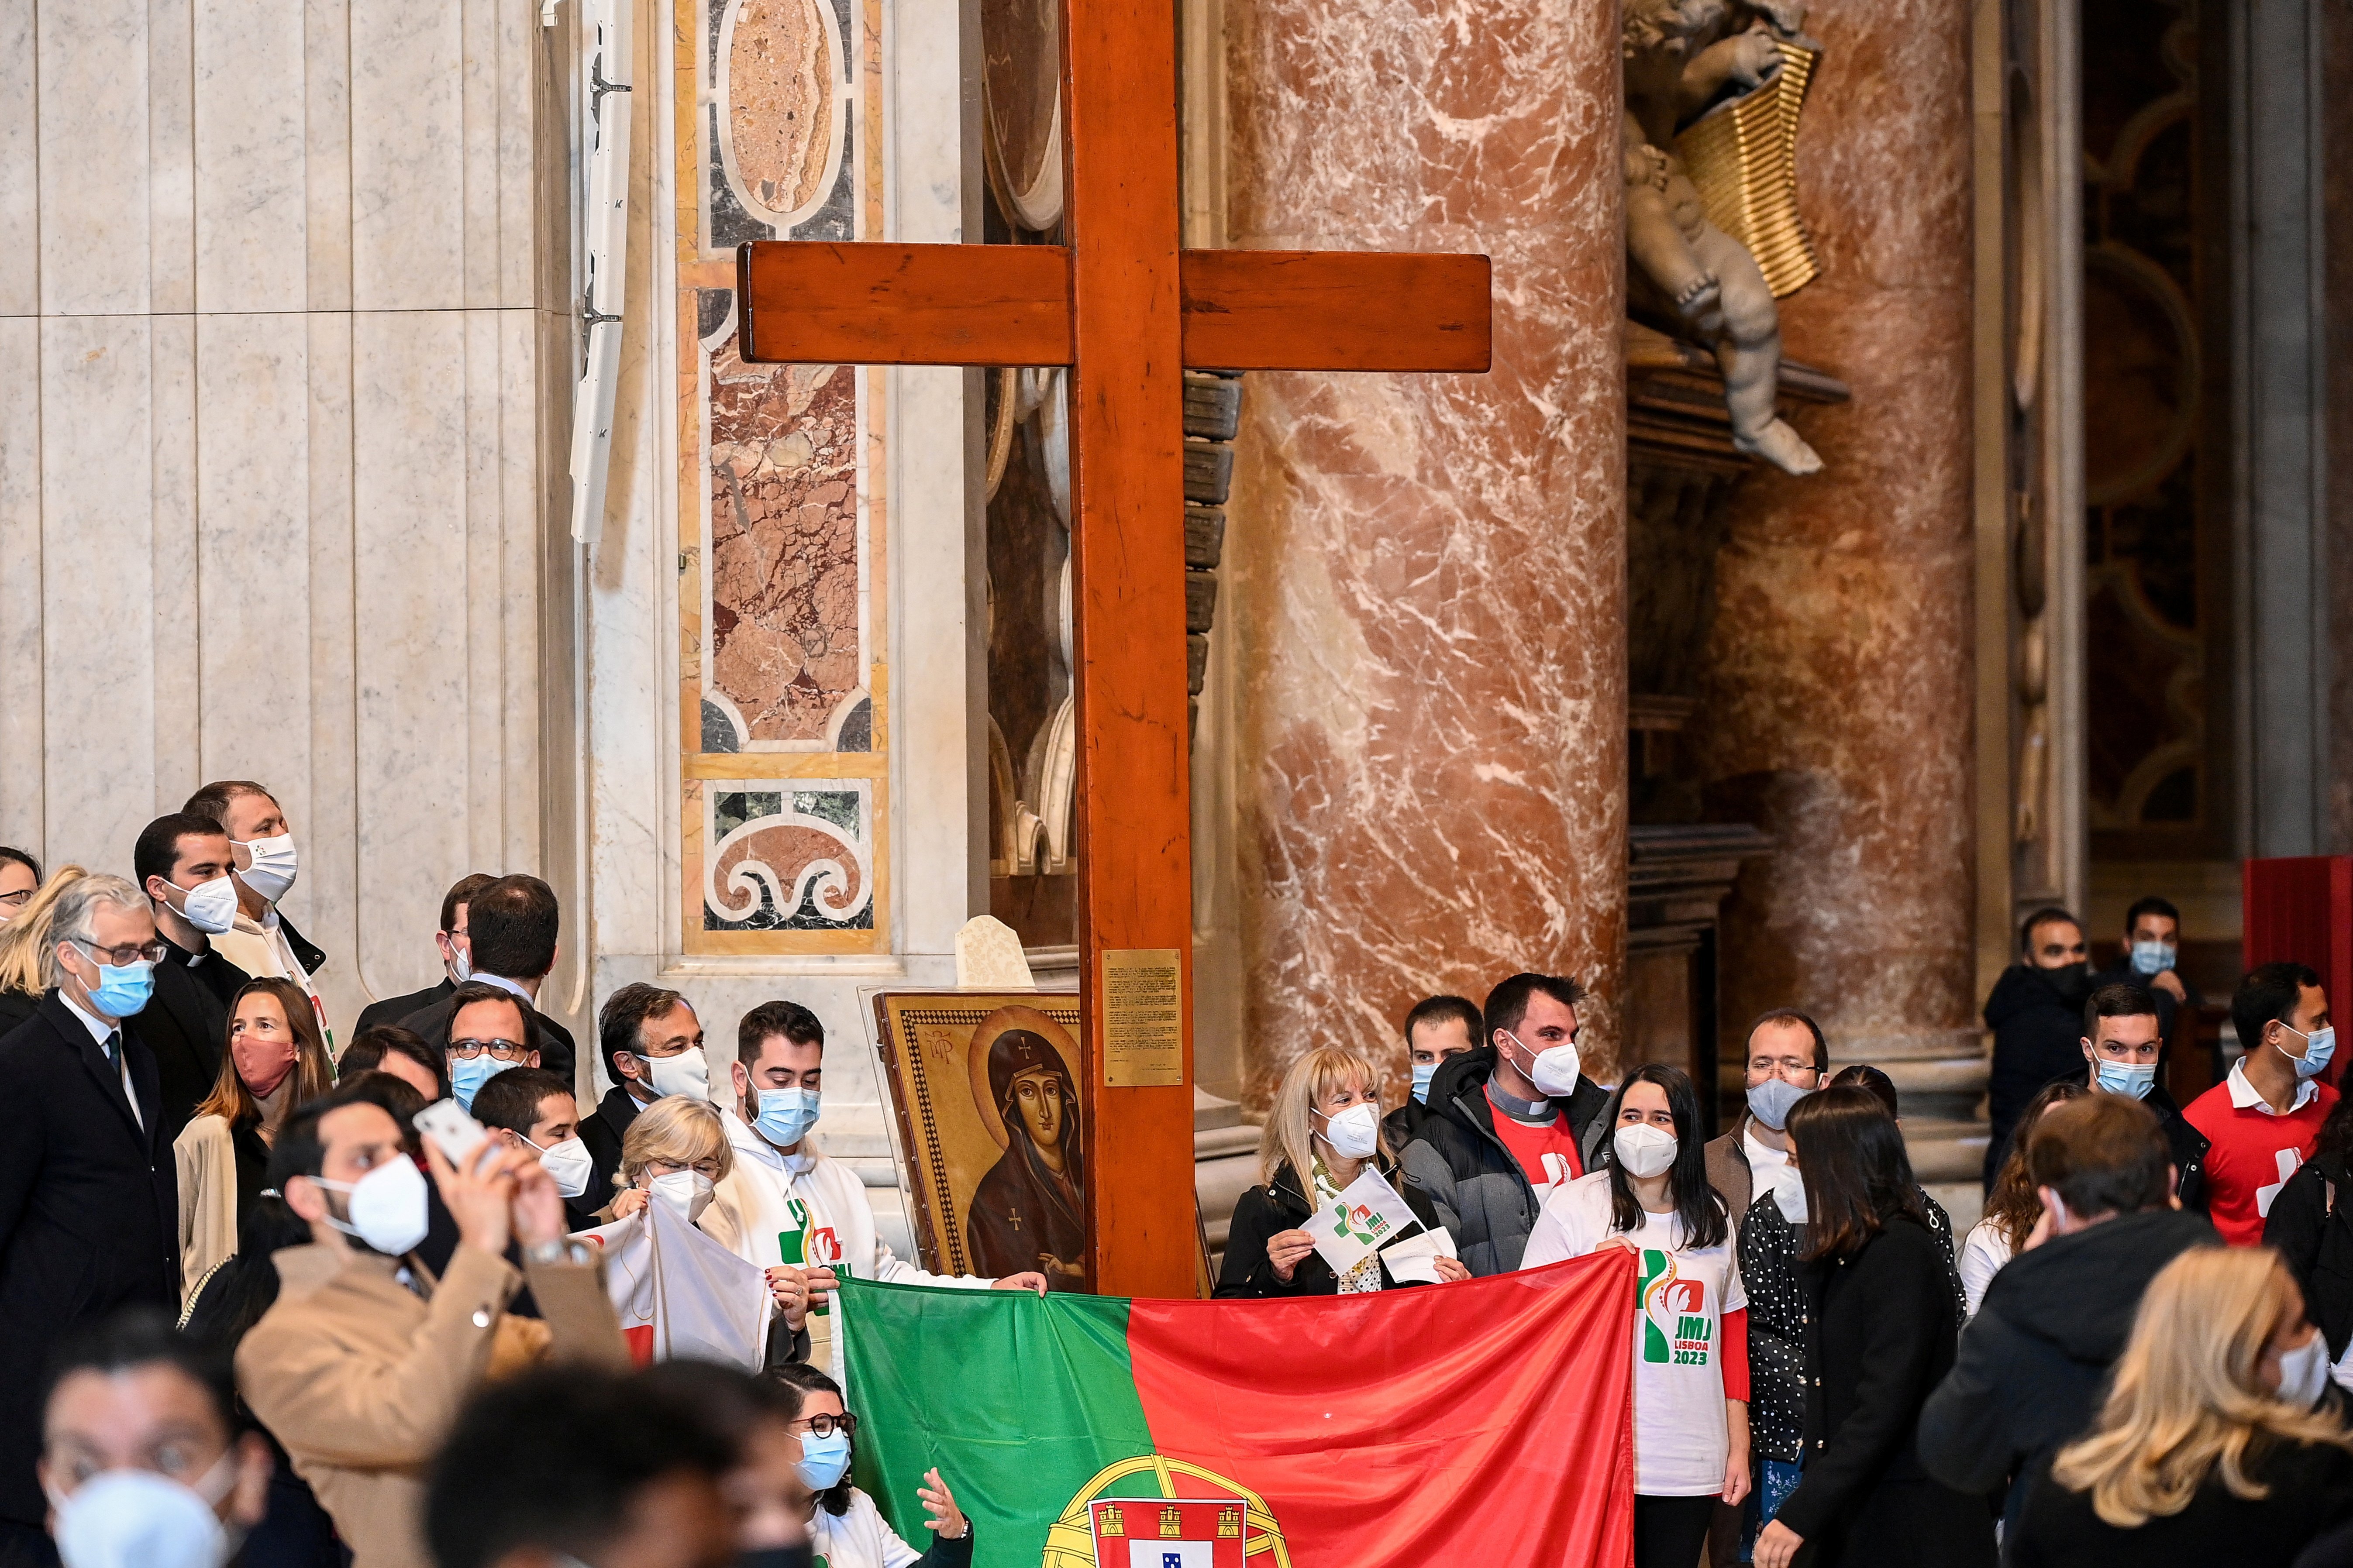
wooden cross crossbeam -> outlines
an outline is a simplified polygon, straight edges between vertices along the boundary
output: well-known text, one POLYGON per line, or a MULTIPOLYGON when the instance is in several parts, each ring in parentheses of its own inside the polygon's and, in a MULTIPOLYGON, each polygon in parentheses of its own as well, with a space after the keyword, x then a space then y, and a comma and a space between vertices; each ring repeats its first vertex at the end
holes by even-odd
POLYGON ((1485 372, 1491 361, 1490 262, 1482 256, 1180 250, 1176 8, 1165 0, 1062 0, 1065 247, 755 242, 739 253, 739 316, 743 357, 753 362, 1069 366, 1078 806, 1079 937, 1087 1070, 1081 1103, 1094 1289, 1128 1296, 1188 1296, 1196 1293, 1187 702, 1182 507, 1182 369, 1485 372), (1139 1087, 1113 1082, 1122 1040, 1148 1035, 1156 995, 1177 1026, 1169 1069, 1139 1087), (1173 989, 1135 985, 1163 954, 1175 966, 1173 989))
MULTIPOLYGON (((747 361, 970 365, 1068 366, 1074 361, 1070 249, 1065 247, 803 243, 771 243, 744 246, 739 258, 739 324, 747 361)), ((1490 262, 1480 255, 1184 250, 1178 259, 1181 362, 1187 369, 1485 372, 1490 364, 1490 262)))

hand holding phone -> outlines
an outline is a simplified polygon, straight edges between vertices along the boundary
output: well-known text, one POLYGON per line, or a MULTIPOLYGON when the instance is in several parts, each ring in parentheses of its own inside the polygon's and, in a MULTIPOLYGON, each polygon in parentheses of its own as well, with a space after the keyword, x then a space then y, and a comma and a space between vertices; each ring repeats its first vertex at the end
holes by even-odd
POLYGON ((490 1136, 486 1129, 453 1100, 443 1100, 431 1103, 417 1113, 414 1121, 419 1132, 430 1138, 455 1167, 467 1170, 470 1159, 490 1136))

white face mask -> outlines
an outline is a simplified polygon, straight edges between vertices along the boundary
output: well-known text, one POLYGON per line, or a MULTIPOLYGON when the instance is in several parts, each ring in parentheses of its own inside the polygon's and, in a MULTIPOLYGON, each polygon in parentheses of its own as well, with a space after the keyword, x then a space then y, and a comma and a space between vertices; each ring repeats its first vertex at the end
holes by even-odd
POLYGON ((640 1082, 647 1082, 656 1099, 675 1095, 699 1100, 708 1100, 708 1066, 703 1047, 692 1047, 674 1056, 659 1058, 637 1058, 648 1071, 640 1082))
POLYGON ((237 912, 237 897, 233 879, 226 874, 189 889, 179 889, 185 895, 179 905, 179 912, 197 930, 208 935, 224 934, 232 930, 237 912))
MULTIPOLYGON (((1577 1087, 1581 1069, 1580 1058, 1576 1046, 1572 1043, 1553 1047, 1534 1054, 1532 1064, 1524 1070, 1535 1088, 1547 1098, 1572 1095, 1577 1087)), ((1530 1048, 1507 1029, 1504 1035, 1524 1052, 1530 1048)))
POLYGON ((462 934, 444 933, 448 939, 451 955, 445 959, 445 972, 453 984, 465 984, 473 978, 469 945, 462 934))
POLYGON ((2303 1345, 2283 1352, 2281 1359, 2281 1379, 2276 1396, 2299 1410, 2308 1410, 2317 1402, 2330 1377, 2325 1336, 2316 1332, 2303 1345))
POLYGON ((1618 1163, 1631 1176, 1647 1179, 1663 1173, 1672 1166, 1677 1156, 1678 1141, 1673 1133, 1644 1122, 1619 1127, 1614 1133, 1612 1145, 1618 1163))
POLYGON ((712 1201, 714 1184, 710 1177, 698 1171, 680 1171, 653 1177, 649 1184, 652 1195, 691 1224, 698 1219, 712 1201))
POLYGON ((561 1194, 566 1198, 578 1198, 586 1193, 593 1170, 593 1157, 582 1140, 575 1136, 543 1148, 524 1139, 525 1143, 538 1152, 539 1163, 554 1182, 561 1194))
POLYGON ((406 1154, 397 1154, 349 1184, 320 1177, 311 1178, 324 1189, 347 1194, 348 1222, 328 1216, 327 1223, 335 1229, 353 1237, 378 1253, 392 1257, 402 1257, 419 1244, 428 1232, 427 1180, 406 1154))
POLYGON ((1335 1154, 1344 1159, 1361 1160, 1371 1157, 1378 1149, 1379 1114, 1373 1104, 1359 1102, 1345 1109, 1336 1115, 1324 1116, 1325 1140, 1335 1154))
POLYGON ((299 870, 299 858, 291 834, 282 834, 234 846, 247 851, 251 864, 236 875, 259 897, 275 905, 295 882, 299 870))
POLYGON ((219 1568, 230 1559, 239 1543, 214 1511, 237 1479, 237 1449, 233 1447, 192 1487, 147 1469, 114 1469, 91 1477, 69 1495, 48 1494, 56 1514, 55 1542, 65 1568, 219 1568))

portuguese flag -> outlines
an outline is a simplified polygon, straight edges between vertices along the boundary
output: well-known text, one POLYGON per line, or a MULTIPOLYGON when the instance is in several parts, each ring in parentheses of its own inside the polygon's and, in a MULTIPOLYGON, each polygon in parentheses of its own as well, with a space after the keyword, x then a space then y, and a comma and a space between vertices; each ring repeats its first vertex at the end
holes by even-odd
POLYGON ((1240 1500, 1255 1568, 1461 1563, 1478 1568, 1628 1564, 1631 1548, 1631 1253, 1614 1248, 1598 1256, 1489 1279, 1368 1294, 1274 1300, 1138 1300, 842 1282, 849 1407, 857 1414, 856 1477, 902 1536, 921 1549, 931 1540, 915 1489, 935 1464, 975 1524, 980 1568, 1096 1568, 1089 1505, 1106 1497, 1240 1500))

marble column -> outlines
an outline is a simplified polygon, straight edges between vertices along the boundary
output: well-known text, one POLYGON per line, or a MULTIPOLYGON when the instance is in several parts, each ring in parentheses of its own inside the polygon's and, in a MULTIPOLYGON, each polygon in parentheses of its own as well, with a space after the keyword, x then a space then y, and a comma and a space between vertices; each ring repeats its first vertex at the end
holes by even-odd
POLYGON ((1570 974, 1594 990, 1585 1042, 1600 1068, 1613 1060, 1624 958, 1625 770, 1623 270, 1617 139, 1620 98, 1617 8, 1509 0, 1228 0, 1228 243, 1239 247, 1484 251, 1494 259, 1495 365, 1488 376, 1254 375, 1249 381, 1223 574, 1235 667, 1229 722, 1237 781, 1246 1098, 1259 1105, 1285 1064, 1316 1044, 1346 1043, 1375 1053, 1403 1085, 1402 1012, 1422 994, 1471 994, 1523 968, 1570 974))
POLYGON ((1732 1049, 1756 1011, 1788 1004, 1812 1010, 1827 1028, 1836 1062, 1877 1062, 1897 1078, 1924 1181, 1973 1174, 1981 1144, 1953 1120, 1971 1115, 1984 1082, 1972 991, 1972 612, 1969 7, 1960 0, 1824 0, 1807 25, 1826 47, 1799 144, 1799 203, 1821 250, 1822 276, 1781 305, 1786 353, 1846 379, 1852 402, 1810 412, 1803 428, 1826 466, 1811 479, 1760 471, 1745 484, 1719 560, 1698 722, 1687 734, 1706 782, 1711 817, 1755 822, 1778 839, 1778 853, 1748 864, 1725 910, 1722 1016, 1732 1049))

